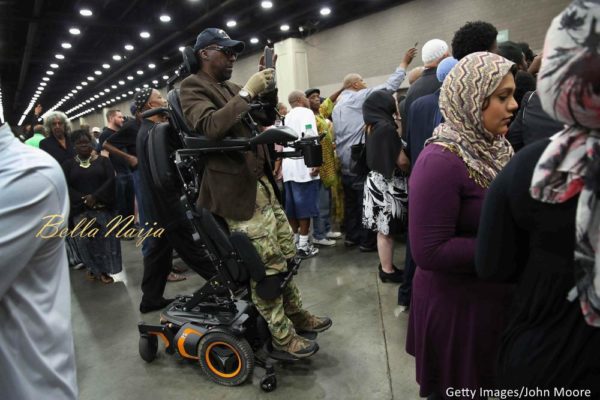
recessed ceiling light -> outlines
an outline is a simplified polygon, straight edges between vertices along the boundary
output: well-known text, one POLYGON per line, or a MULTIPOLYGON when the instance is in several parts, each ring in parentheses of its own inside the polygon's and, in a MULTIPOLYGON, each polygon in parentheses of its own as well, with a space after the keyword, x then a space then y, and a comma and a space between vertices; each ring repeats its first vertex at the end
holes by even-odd
POLYGON ((158 85, 158 80, 153 80, 152 83, 156 85, 157 83, 158 85))
POLYGON ((95 96, 94 94, 94 98, 98 99, 100 97, 97 93, 95 96))
POLYGON ((140 31, 140 37, 141 37, 145 39, 150 38, 150 33, 146 31, 142 31, 141 33, 140 31))
POLYGON ((110 67, 110 65, 106 63, 102 64, 102 67, 105 69, 109 69, 110 67))
POLYGON ((93 12, 89 9, 85 9, 85 8, 80 10, 80 14, 83 16, 88 17, 93 15, 93 12))
POLYGON ((234 20, 230 20, 226 22, 227 27, 235 27, 237 24, 238 23, 234 20))
POLYGON ((77 28, 70 28, 69 31, 70 34, 74 35, 78 35, 82 32, 77 28))
POLYGON ((143 86, 144 88, 148 88, 150 86, 148 84, 144 84, 143 86))
POLYGON ((96 79, 94 77, 90 76, 86 78, 88 79, 86 80, 90 81, 94 81, 96 79))
POLYGON ((119 100, 121 99, 121 96, 116 96, 116 99, 119 100))
POLYGON ((142 75, 143 73, 143 71, 142 70, 138 70, 135 72, 139 75, 142 75))
POLYGON ((82 86, 78 85, 77 84, 76 89, 81 90, 82 88, 82 86))
POLYGON ((61 42, 61 47, 65 49, 69 49, 73 47, 72 46, 71 44, 67 42, 63 42, 62 44, 61 42))
POLYGON ((85 81, 82 81, 81 84, 82 86, 86 86, 89 84, 85 81))
POLYGON ((124 45, 125 50, 129 51, 133 51, 134 50, 134 46, 130 44, 125 44, 127 45, 124 45))
POLYGON ((50 63, 50 67, 55 69, 59 68, 59 65, 55 63, 52 63, 51 65, 50 63))
POLYGON ((55 58, 59 59, 61 60, 65 58, 64 55, 60 54, 55 54, 55 58))
POLYGON ((113 89, 117 89, 117 86, 115 85, 111 85, 112 90, 113 89))
POLYGON ((54 72, 50 70, 49 70, 45 72, 47 73, 45 74, 50 75, 54 75, 54 72))
POLYGON ((261 3, 261 7, 265 9, 269 9, 273 7, 273 5, 272 1, 262 1, 261 3))
POLYGON ((331 14, 331 9, 328 7, 324 7, 320 10, 320 14, 324 16, 328 16, 327 15, 331 14))
POLYGON ((70 92, 74 94, 78 92, 76 89, 74 89, 70 92))
POLYGON ((129 95, 133 95, 134 92, 132 91, 128 91, 128 92, 129 95))
POLYGON ((109 87, 108 89, 107 87, 104 91, 105 93, 109 93, 110 91, 109 87))
POLYGON ((116 61, 119 61, 123 58, 120 55, 116 54, 115 53, 112 57, 112 59, 116 61))
POLYGON ((94 74, 99 76, 102 75, 102 71, 98 70, 97 70, 93 72, 95 73, 94 74))
POLYGON ((165 80, 168 80, 169 78, 169 76, 167 75, 163 75, 163 77, 161 77, 165 80))
POLYGON ((50 81, 50 78, 48 77, 43 77, 42 80, 48 82, 46 81, 50 81))
POLYGON ((177 49, 181 52, 184 52, 182 51, 186 48, 183 46, 181 46, 177 49))
POLYGON ((45 86, 48 84, 46 82, 42 82, 41 81, 40 86, 45 86))
POLYGON ((141 90, 140 88, 136 87, 135 90, 137 92, 141 90))
POLYGON ((127 76, 128 81, 129 80, 133 80, 135 78, 132 76, 127 76))
POLYGON ((121 80, 118 82, 120 85, 124 85, 125 83, 125 81, 121 80))
POLYGON ((254 37, 250 39, 250 43, 255 44, 257 44, 259 41, 259 39, 255 37, 254 37))
POLYGON ((168 15, 164 14, 159 17, 159 18, 161 22, 169 22, 171 21, 171 17, 168 15))
POLYGON ((285 24, 283 26, 282 24, 280 28, 281 30, 282 31, 289 31, 290 27, 289 25, 285 24))
POLYGON ((151 63, 149 65, 148 63, 148 67, 149 69, 153 69, 157 66, 155 64, 151 63))

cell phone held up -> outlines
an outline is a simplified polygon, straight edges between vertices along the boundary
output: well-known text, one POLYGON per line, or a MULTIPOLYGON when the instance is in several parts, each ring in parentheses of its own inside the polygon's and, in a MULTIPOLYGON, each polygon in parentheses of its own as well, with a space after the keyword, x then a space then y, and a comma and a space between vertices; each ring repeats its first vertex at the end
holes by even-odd
MULTIPOLYGON (((264 64, 265 68, 274 68, 273 57, 274 54, 274 50, 268 46, 265 46, 263 54, 264 60, 264 64)), ((274 78, 269 84, 266 91, 270 91, 276 88, 276 79, 274 78)))

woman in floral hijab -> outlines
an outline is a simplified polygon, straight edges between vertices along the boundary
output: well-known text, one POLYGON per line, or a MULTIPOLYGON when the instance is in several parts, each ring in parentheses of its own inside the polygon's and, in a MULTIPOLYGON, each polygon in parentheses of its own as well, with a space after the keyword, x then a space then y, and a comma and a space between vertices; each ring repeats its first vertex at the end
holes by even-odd
POLYGON ((569 398, 600 398, 600 252, 600 204, 597 199, 600 194, 600 54, 600 0, 577 0, 554 19, 546 37, 542 67, 538 77, 538 92, 545 111, 567 127, 549 139, 524 147, 498 176, 489 190, 482 213, 476 263, 479 275, 489 279, 519 282, 508 326, 504 333, 499 360, 499 385, 504 388, 518 389, 522 387, 546 390, 539 397, 550 398, 559 397, 553 388, 590 390, 590 394, 580 393, 569 398))

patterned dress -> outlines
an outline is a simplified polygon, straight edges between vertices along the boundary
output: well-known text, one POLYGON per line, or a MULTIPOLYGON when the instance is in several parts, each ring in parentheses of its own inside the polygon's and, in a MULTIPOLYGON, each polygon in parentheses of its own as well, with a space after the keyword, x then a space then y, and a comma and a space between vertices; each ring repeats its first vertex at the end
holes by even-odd
POLYGON ((397 171, 391 179, 387 179, 380 173, 372 170, 368 175, 364 186, 363 205, 363 225, 364 227, 386 235, 397 233, 405 229, 407 221, 408 205, 407 178, 403 174, 397 171))

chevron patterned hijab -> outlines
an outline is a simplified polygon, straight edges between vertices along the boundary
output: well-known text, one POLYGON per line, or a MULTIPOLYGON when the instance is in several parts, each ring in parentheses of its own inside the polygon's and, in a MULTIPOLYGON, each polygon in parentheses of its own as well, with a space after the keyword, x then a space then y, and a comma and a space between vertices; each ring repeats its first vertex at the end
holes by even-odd
POLYGON ((554 19, 547 33, 541 70, 538 76, 538 90, 544 111, 569 126, 555 135, 538 162, 534 171, 530 191, 532 198, 547 203, 563 203, 579 194, 576 216, 576 244, 574 258, 576 286, 568 295, 571 300, 579 299, 585 320, 590 326, 600 327, 600 203, 598 199, 600 190, 600 0, 578 0, 572 2, 563 12, 554 19))
POLYGON ((445 121, 437 127, 426 144, 435 143, 446 148, 459 156, 466 165, 469 172, 469 177, 482 187, 487 188, 499 172, 508 162, 513 154, 513 149, 507 140, 502 136, 494 135, 484 128, 482 115, 482 111, 485 101, 496 89, 507 74, 512 72, 513 63, 498 55, 487 52, 477 52, 464 57, 452 70, 444 81, 440 94, 440 109, 445 121))

